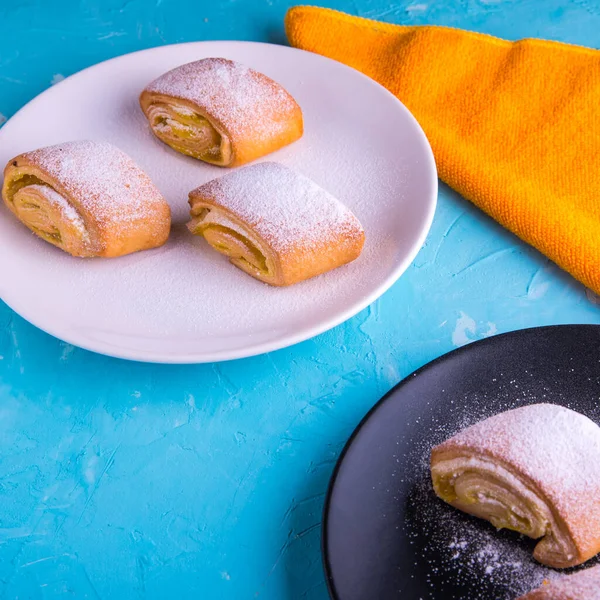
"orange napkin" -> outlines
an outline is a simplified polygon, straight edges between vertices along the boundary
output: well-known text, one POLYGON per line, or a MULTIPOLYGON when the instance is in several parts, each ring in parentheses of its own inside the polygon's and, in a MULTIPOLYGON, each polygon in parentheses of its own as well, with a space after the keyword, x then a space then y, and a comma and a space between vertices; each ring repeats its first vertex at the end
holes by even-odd
POLYGON ((286 30, 291 45, 336 59, 353 67, 378 81, 396 95, 418 119, 431 142, 441 179, 589 287, 600 294, 600 51, 536 39, 509 42, 482 34, 435 26, 398 26, 346 15, 329 9, 301 6, 290 9, 286 17, 286 30))

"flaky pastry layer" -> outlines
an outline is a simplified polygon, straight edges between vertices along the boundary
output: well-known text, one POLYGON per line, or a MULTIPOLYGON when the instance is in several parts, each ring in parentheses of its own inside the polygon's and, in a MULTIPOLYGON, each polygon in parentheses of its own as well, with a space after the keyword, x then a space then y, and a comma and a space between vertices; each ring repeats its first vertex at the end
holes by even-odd
POLYGON ((40 238, 74 256, 81 257, 114 257, 159 246, 167 240, 170 228, 170 209, 163 197, 145 173, 125 154, 110 144, 100 142, 81 141, 65 143, 21 154, 10 161, 5 169, 2 196, 5 204, 18 219, 40 238))

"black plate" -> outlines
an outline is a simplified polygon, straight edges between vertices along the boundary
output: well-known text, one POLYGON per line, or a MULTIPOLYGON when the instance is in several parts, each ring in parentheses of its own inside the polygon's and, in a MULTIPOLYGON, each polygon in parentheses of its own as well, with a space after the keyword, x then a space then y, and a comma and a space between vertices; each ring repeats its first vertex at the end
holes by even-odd
POLYGON ((600 326, 568 325, 524 330, 501 335, 468 345, 433 361, 400 383, 371 410, 351 437, 334 472, 325 506, 323 541, 324 560, 330 593, 337 600, 417 600, 421 599, 512 600, 554 574, 531 559, 531 551, 536 543, 511 532, 496 532, 489 523, 467 516, 438 500, 431 490, 428 467, 430 448, 469 425, 491 415, 523 405, 546 401, 571 407, 600 423, 600 326))

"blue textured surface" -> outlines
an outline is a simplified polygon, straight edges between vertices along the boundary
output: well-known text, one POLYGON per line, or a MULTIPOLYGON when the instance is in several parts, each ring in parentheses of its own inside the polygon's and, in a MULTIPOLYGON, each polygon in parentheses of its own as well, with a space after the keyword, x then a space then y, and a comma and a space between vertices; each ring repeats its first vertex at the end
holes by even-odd
MULTIPOLYGON (((518 241, 443 185, 438 211, 426 245, 404 277, 378 302, 345 324, 313 340, 272 354, 230 363, 184 367, 135 364, 95 355, 62 343, 33 328, 0 302, 0 598, 73 598, 324 599, 326 595, 319 550, 321 510, 328 479, 341 448, 360 418, 384 392, 419 366, 457 346, 492 334, 529 326, 558 323, 600 323, 597 299, 533 250, 518 241)), ((290 3, 284 0, 232 0, 220 2, 193 0, 67 0, 0 0, 0 113, 6 117, 57 80, 101 60, 155 45, 201 39, 241 39, 283 42, 282 18, 290 3)), ((590 0, 440 0, 432 1, 338 0, 329 6, 372 18, 405 23, 435 23, 471 29, 509 38, 536 36, 594 46, 600 26, 600 3, 590 0)))

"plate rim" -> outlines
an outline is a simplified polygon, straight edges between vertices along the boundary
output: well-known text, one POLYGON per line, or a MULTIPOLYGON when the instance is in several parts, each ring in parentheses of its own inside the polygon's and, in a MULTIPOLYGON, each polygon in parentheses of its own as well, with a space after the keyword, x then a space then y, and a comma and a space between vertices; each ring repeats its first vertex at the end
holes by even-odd
POLYGON ((377 87, 394 100, 399 108, 415 127, 415 131, 423 144, 428 182, 432 193, 421 199, 427 207, 421 230, 410 250, 386 278, 360 301, 339 312, 332 318, 325 319, 315 325, 269 341, 251 344, 232 350, 209 351, 201 353, 144 353, 138 349, 116 348, 103 342, 80 339, 75 335, 61 333, 53 326, 40 326, 35 317, 30 319, 30 314, 16 309, 12 298, 0 298, 10 309, 30 324, 57 339, 82 349, 102 355, 126 360, 157 364, 199 364, 234 360, 256 356, 292 346, 311 339, 336 327, 355 316, 387 292, 408 269, 421 249, 431 229, 437 206, 439 182, 436 163, 430 143, 421 125, 407 107, 386 88, 373 79, 350 66, 319 54, 281 44, 266 42, 235 40, 202 40, 160 45, 123 54, 98 62, 70 75, 62 81, 44 90, 26 103, 0 128, 0 138, 12 121, 46 95, 52 94, 66 82, 100 66, 135 55, 152 54, 166 48, 189 47, 193 46, 208 47, 215 45, 275 47, 280 52, 310 54, 320 60, 334 63, 339 67, 350 70, 359 78, 368 80, 369 84, 377 87))
POLYGON ((332 472, 327 488, 322 514, 322 524, 320 545, 322 562, 328 592, 331 600, 344 600, 335 589, 329 557, 329 549, 327 539, 327 533, 329 522, 329 516, 333 492, 342 464, 347 454, 363 427, 377 410, 399 389, 406 385, 410 380, 447 359, 468 351, 473 346, 488 345, 496 342, 498 338, 529 335, 542 331, 561 329, 587 329, 592 328, 600 331, 600 324, 586 323, 560 323, 560 324, 526 327, 505 332, 468 343, 463 346, 451 350, 431 360, 409 374, 397 383, 376 402, 361 419, 344 445, 332 472))

